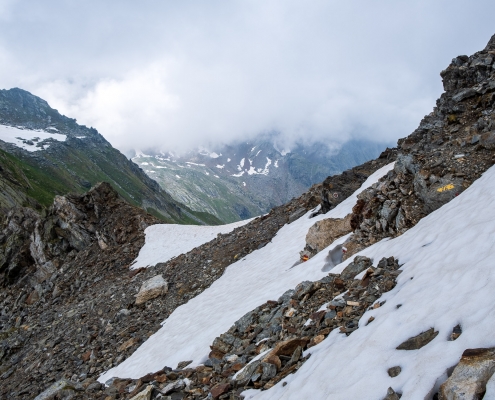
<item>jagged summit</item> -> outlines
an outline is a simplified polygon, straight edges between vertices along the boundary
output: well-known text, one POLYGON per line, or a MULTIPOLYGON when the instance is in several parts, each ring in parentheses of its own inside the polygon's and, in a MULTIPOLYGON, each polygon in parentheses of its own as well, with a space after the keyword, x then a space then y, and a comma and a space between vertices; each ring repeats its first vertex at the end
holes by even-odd
POLYGON ((484 51, 488 52, 489 51, 495 51, 495 35, 493 35, 487 44, 487 45, 484 50, 484 51))

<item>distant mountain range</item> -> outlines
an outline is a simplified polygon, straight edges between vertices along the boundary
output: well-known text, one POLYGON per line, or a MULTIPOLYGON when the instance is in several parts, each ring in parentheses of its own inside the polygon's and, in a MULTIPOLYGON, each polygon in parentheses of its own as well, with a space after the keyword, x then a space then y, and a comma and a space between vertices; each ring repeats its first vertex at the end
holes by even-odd
POLYGON ((109 182, 123 198, 133 205, 141 207, 157 217, 168 222, 202 224, 219 224, 219 220, 209 214, 191 210, 171 197, 169 193, 152 180, 135 164, 129 160, 109 143, 95 129, 77 125, 76 120, 64 116, 49 106, 47 102, 21 89, 16 88, 9 90, 0 90, 0 211, 5 212, 14 206, 27 205, 36 208, 50 205, 56 195, 62 195, 70 192, 81 193, 85 192, 92 186, 101 181, 109 182))
POLYGON ((341 146, 329 146, 325 143, 300 143, 288 149, 280 149, 276 144, 275 138, 262 136, 249 142, 240 142, 209 149, 202 148, 180 155, 173 152, 139 152, 131 159, 142 168, 146 174, 154 179, 171 194, 174 199, 197 211, 205 211, 225 222, 231 222, 256 216, 267 212, 275 206, 283 204, 305 192, 311 185, 323 181, 327 176, 339 173, 376 157, 386 148, 386 144, 362 140, 353 140, 341 146))

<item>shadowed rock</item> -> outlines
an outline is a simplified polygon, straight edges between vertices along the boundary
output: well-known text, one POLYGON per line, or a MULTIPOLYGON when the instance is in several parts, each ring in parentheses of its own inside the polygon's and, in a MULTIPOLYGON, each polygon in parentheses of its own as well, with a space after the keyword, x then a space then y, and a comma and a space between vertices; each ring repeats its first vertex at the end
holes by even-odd
POLYGON ((419 349, 423 347, 429 343, 437 336, 439 332, 434 330, 434 328, 430 328, 428 331, 423 332, 416 336, 410 338, 401 344, 395 349, 400 350, 415 350, 419 349))

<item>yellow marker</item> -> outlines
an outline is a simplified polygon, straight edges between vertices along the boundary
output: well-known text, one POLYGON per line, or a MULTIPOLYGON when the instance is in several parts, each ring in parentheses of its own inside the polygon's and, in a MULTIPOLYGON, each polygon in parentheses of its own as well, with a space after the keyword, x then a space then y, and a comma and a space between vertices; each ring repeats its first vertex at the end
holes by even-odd
POLYGON ((442 192, 454 189, 456 187, 452 184, 448 184, 442 187, 437 189, 438 192, 442 192))

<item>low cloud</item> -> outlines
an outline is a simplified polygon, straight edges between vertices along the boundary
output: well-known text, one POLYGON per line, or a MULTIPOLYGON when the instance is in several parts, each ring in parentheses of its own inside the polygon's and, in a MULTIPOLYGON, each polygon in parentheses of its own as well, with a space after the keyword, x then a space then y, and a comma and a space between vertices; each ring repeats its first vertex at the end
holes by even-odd
POLYGON ((0 17, 5 16, 0 31, 0 67, 4 87, 22 87, 45 99, 61 112, 99 130, 112 144, 124 151, 148 148, 182 150, 203 144, 247 139, 264 132, 280 132, 288 141, 317 140, 341 142, 356 137, 392 142, 415 129, 423 115, 429 113, 442 90, 439 72, 459 53, 471 53, 482 48, 494 32, 490 31, 495 4, 486 0, 474 7, 460 0, 404 2, 390 1, 316 2, 281 1, 210 2, 188 1, 170 3, 121 1, 118 9, 92 0, 81 3, 46 1, 43 6, 27 1, 0 3, 0 17))

